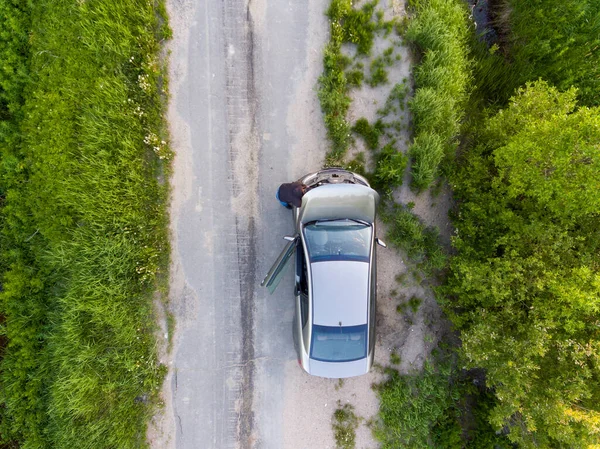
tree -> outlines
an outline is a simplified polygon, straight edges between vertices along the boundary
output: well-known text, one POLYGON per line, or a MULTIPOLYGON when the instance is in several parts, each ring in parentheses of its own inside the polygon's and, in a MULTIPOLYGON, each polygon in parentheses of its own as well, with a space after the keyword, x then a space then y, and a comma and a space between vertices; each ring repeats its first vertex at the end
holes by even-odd
POLYGON ((575 89, 562 93, 540 81, 518 91, 507 109, 488 119, 475 149, 466 154, 454 182, 457 197, 461 202, 455 242, 458 254, 453 260, 446 290, 448 314, 462 334, 461 354, 466 366, 486 368, 488 385, 495 389, 498 405, 491 411, 490 420, 498 428, 509 426, 509 438, 523 447, 558 447, 583 448, 600 442, 600 234, 597 224, 600 207, 600 109, 576 108, 575 89))

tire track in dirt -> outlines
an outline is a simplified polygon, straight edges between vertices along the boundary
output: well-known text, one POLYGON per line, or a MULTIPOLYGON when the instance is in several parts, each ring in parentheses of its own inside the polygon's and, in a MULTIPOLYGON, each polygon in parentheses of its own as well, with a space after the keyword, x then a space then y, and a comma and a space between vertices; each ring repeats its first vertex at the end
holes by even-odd
POLYGON ((260 149, 259 128, 257 115, 258 103, 256 92, 254 66, 254 25, 251 12, 251 2, 246 3, 242 0, 229 0, 224 3, 224 28, 226 35, 226 57, 227 115, 229 134, 229 146, 230 184, 232 191, 232 207, 235 218, 235 223, 239 277, 239 288, 241 331, 241 374, 236 407, 238 412, 237 431, 237 441, 240 448, 252 448, 254 419, 253 404, 255 367, 253 361, 255 352, 254 343, 255 290, 256 278, 255 264, 256 254, 256 230, 258 179, 257 167, 260 149))

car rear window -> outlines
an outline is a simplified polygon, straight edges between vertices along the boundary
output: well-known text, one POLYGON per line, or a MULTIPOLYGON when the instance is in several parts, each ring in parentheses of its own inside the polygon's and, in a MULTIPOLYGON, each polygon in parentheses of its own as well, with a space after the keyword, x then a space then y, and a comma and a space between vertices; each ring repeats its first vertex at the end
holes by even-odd
POLYGON ((334 327, 317 325, 313 325, 312 330, 311 358, 316 360, 328 362, 347 362, 361 359, 366 357, 367 353, 367 324, 355 326, 338 326, 334 327))

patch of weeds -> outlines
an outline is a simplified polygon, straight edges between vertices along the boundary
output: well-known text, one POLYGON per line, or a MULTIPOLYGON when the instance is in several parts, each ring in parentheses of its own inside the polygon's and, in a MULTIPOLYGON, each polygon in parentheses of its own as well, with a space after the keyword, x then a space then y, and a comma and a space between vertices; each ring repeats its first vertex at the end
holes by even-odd
POLYGON ((401 185, 403 180, 404 173, 408 161, 406 156, 395 148, 395 141, 392 141, 384 146, 377 156, 376 168, 374 176, 375 180, 375 186, 379 188, 392 189, 401 185))
POLYGON ((431 343, 435 340, 434 339, 433 335, 429 334, 426 334, 424 337, 424 341, 427 343, 431 343))
MULTIPOLYGON (((383 374, 384 373, 386 368, 377 362, 374 362, 372 366, 372 370, 377 373, 379 374, 383 374)), ((372 384, 371 384, 371 388, 374 389, 376 385, 372 384)))
POLYGON ((399 365, 401 362, 401 358, 397 353, 396 351, 392 351, 390 355, 390 363, 393 365, 399 365))
POLYGON ((390 296, 395 297, 398 295, 398 291, 396 289, 392 289, 390 292, 390 296))
POLYGON ((404 314, 405 313, 408 306, 409 305, 405 302, 403 302, 396 306, 396 312, 400 314, 404 314))
POLYGON ((353 132, 361 136, 364 140, 366 144, 369 149, 375 151, 378 147, 379 143, 379 139, 382 133, 384 128, 384 123, 380 120, 376 121, 372 126, 367 119, 363 118, 359 118, 356 122, 352 128, 353 132))
POLYGON ((417 285, 421 285, 421 284, 423 281, 424 280, 423 275, 419 269, 414 269, 412 275, 414 280, 417 285))
POLYGON ((335 167, 340 167, 345 166, 344 152, 339 151, 332 151, 328 153, 327 152, 324 163, 324 168, 335 167))
POLYGON ((365 167, 365 155, 363 152, 359 152, 352 160, 347 163, 340 165, 351 171, 364 176, 368 176, 365 167))
POLYGON ((402 375, 394 368, 387 368, 385 372, 387 379, 383 382, 372 386, 381 401, 378 415, 372 422, 371 428, 376 439, 381 442, 383 449, 436 447, 440 449, 469 448, 488 448, 507 449, 513 447, 505 435, 498 434, 489 423, 490 413, 497 404, 492 392, 485 387, 485 379, 481 379, 476 370, 466 371, 457 369, 451 357, 447 357, 447 351, 443 351, 426 362, 422 371, 406 375, 402 375))
POLYGON ((429 360, 425 365, 422 373, 417 373, 409 375, 401 375, 398 371, 391 369, 386 371, 388 379, 375 387, 380 400, 379 420, 374 425, 373 432, 377 440, 383 443, 383 448, 410 448, 431 447, 430 435, 432 427, 444 417, 444 413, 458 398, 450 387, 449 379, 451 374, 450 365, 434 366, 429 360))
POLYGON ((344 379, 341 378, 336 382, 335 386, 335 390, 338 391, 344 386, 344 379))
POLYGON ((396 139, 405 127, 401 120, 397 120, 393 121, 384 123, 385 135, 388 139, 392 140, 396 139))
POLYGON ((340 66, 340 70, 345 70, 349 68, 352 64, 353 63, 353 59, 345 54, 341 53, 340 56, 337 61, 340 66))
POLYGON ((350 0, 333 0, 328 11, 329 18, 333 20, 338 20, 341 28, 344 42, 355 44, 357 47, 357 53, 363 55, 369 55, 372 48, 376 26, 372 19, 375 8, 377 4, 377 0, 369 2, 364 5, 359 9, 353 8, 350 0))
POLYGON ((173 340, 173 338, 175 330, 176 322, 174 314, 170 311, 167 311, 166 314, 168 345, 168 352, 170 353, 172 348, 173 340))
POLYGON ((356 45, 358 55, 368 55, 372 48, 376 24, 371 20, 377 4, 377 0, 365 4, 359 9, 353 8, 351 0, 332 0, 327 12, 327 16, 330 20, 330 40, 325 49, 323 60, 324 70, 318 81, 319 85, 318 97, 322 108, 328 138, 332 145, 331 151, 327 156, 326 165, 340 165, 343 161, 343 157, 351 142, 350 126, 345 118, 351 101, 348 92, 350 87, 362 85, 364 77, 361 66, 357 65, 345 75, 344 71, 351 65, 351 60, 341 52, 342 43, 351 43, 356 45))
POLYGON ((392 114, 398 114, 405 109, 405 103, 406 97, 408 93, 408 87, 405 80, 401 83, 396 83, 391 90, 389 95, 383 108, 379 109, 377 112, 379 116, 383 117, 392 114))
MULTIPOLYGON (((435 198, 440 195, 444 185, 444 182, 442 178, 438 178, 437 180, 429 192, 431 197, 435 198)), ((436 203, 432 203, 433 206, 436 203)))
POLYGON ((395 281, 401 285, 404 285, 407 281, 408 274, 405 272, 401 273, 400 273, 395 276, 395 281))
POLYGON ((338 401, 338 407, 333 416, 333 423, 332 425, 337 449, 355 449, 356 429, 359 423, 359 419, 354 412, 354 407, 350 404, 347 403, 343 405, 338 401))
POLYGON ((422 299, 415 296, 413 296, 409 299, 408 303, 408 307, 409 306, 413 313, 417 313, 420 306, 422 302, 422 299))
POLYGON ((358 69, 354 69, 347 72, 346 73, 347 84, 353 87, 360 88, 364 79, 364 74, 362 70, 358 69))
POLYGON ((325 125, 327 130, 327 135, 332 144, 332 153, 336 156, 343 156, 350 142, 350 127, 346 119, 346 114, 348 110, 351 100, 348 94, 348 90, 347 81, 340 66, 341 50, 341 42, 334 39, 334 32, 335 28, 332 23, 332 40, 327 46, 324 52, 324 71, 319 80, 319 87, 318 96, 324 116, 325 125))
POLYGON ((410 211, 409 207, 403 207, 400 205, 394 205, 383 210, 381 214, 382 220, 390 226, 387 238, 392 244, 406 252, 408 257, 414 262, 418 264, 418 267, 428 274, 446 268, 447 258, 439 242, 439 231, 433 227, 429 227, 422 223, 420 219, 410 211))
POLYGON ((370 68, 370 77, 367 81, 367 84, 372 87, 375 87, 388 82, 388 74, 383 63, 382 63, 381 59, 377 58, 372 61, 370 68))
POLYGON ((409 20, 408 16, 403 16, 403 17, 394 21, 394 27, 396 32, 398 36, 402 37, 405 36, 407 30, 409 25, 409 20))

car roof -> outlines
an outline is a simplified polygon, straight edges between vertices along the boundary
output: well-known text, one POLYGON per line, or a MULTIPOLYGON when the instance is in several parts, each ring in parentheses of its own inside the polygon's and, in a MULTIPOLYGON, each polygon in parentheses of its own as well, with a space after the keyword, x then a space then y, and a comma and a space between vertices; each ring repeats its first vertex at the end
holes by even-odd
POLYGON ((344 327, 366 324, 367 320, 369 284, 369 263, 360 261, 335 260, 331 261, 311 262, 313 314, 314 324, 326 326, 339 326, 340 321, 344 327))
POLYGON ((299 212, 299 219, 301 223, 306 223, 318 220, 345 219, 350 219, 361 220, 369 223, 373 223, 375 219, 375 210, 379 197, 376 191, 368 187, 357 184, 327 184, 309 190, 303 197, 302 201, 302 205, 299 212))

